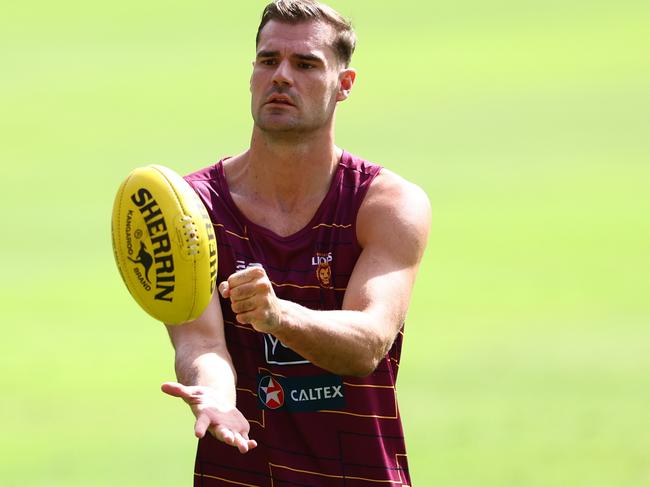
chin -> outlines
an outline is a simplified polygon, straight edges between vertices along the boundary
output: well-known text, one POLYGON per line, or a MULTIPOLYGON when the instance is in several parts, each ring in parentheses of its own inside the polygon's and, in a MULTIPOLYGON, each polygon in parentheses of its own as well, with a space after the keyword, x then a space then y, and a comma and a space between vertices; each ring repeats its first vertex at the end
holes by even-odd
POLYGON ((310 122, 306 122, 298 119, 285 113, 281 114, 272 114, 266 113, 253 118, 255 126, 262 132, 271 135, 282 135, 286 136, 295 135, 303 136, 306 134, 315 132, 323 128, 323 124, 314 123, 314 121, 310 122))
POLYGON ((271 133, 294 132, 294 131, 301 132, 303 129, 297 121, 285 119, 279 119, 279 117, 263 117, 260 119, 255 121, 255 125, 264 132, 271 133))

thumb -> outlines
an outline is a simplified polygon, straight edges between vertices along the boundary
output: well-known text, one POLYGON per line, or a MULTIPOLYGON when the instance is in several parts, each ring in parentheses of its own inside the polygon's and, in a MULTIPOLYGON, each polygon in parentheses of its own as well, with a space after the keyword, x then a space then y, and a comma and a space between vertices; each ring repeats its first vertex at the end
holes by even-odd
POLYGON ((211 422, 209 416, 206 414, 198 414, 195 424, 195 436, 198 438, 203 438, 205 435, 211 422))
POLYGON ((161 385, 161 390, 165 393, 172 396, 187 399, 190 397, 190 394, 187 387, 182 384, 175 382, 166 382, 161 385))
POLYGON ((224 281, 219 284, 218 289, 222 297, 225 299, 229 298, 230 292, 230 287, 228 281, 224 281))

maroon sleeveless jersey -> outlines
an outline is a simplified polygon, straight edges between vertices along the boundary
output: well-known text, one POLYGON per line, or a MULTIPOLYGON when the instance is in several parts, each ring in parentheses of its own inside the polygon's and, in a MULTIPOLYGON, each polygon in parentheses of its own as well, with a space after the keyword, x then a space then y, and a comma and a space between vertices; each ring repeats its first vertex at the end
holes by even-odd
MULTIPOLYGON (((399 333, 391 349, 372 374, 364 378, 336 376, 312 364, 272 336, 257 332, 250 326, 237 323, 228 300, 221 299, 227 345, 237 373, 237 406, 251 424, 250 437, 258 441, 258 447, 243 455, 235 448, 217 441, 209 434, 199 441, 195 470, 195 486, 236 485, 273 487, 288 486, 410 486, 405 446, 395 390, 403 333, 399 333)), ((232 200, 224 174, 223 161, 185 177, 206 205, 214 224, 218 245, 218 283, 226 280, 232 273, 252 265, 261 265, 266 271, 278 297, 317 310, 340 310, 348 281, 361 251, 355 232, 357 213, 370 184, 381 168, 344 152, 339 163, 328 192, 309 224, 291 236, 281 237, 268 229, 249 221, 239 210, 232 200)))

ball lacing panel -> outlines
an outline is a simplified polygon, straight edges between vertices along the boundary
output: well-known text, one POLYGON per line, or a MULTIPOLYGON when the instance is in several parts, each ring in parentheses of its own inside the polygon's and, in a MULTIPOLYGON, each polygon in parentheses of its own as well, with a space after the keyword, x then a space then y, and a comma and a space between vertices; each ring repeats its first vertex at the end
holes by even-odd
POLYGON ((200 254, 199 245, 199 235, 195 224, 193 220, 188 216, 184 216, 181 220, 182 227, 184 231, 185 240, 186 244, 186 248, 189 256, 194 256, 200 254))

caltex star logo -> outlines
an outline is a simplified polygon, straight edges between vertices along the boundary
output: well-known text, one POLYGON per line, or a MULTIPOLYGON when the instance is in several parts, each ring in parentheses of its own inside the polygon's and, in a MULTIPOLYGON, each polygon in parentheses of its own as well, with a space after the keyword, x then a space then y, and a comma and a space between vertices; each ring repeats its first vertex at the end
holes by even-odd
POLYGON ((284 391, 280 383, 271 376, 264 376, 259 383, 258 393, 260 401, 269 409, 277 409, 284 405, 284 391))

